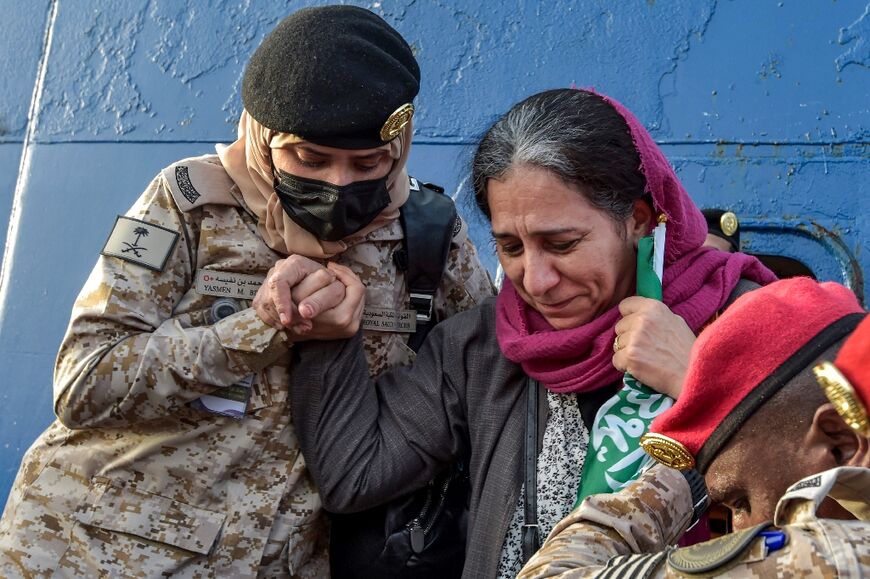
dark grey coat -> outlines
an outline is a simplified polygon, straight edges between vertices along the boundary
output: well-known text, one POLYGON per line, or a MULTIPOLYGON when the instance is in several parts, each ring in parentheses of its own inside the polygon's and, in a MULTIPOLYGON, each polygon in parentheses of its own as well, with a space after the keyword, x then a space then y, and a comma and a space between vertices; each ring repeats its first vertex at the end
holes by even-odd
MULTIPOLYGON (((502 356, 495 335, 495 298, 490 298, 474 309, 455 315, 434 328, 412 366, 395 369, 370 381, 359 337, 347 341, 303 343, 294 347, 295 364, 291 379, 293 418, 303 451, 327 509, 338 513, 360 511, 420 487, 460 456, 469 460, 472 490, 467 555, 463 576, 474 579, 495 577, 504 538, 522 486, 527 380, 520 367, 502 356)), ((617 384, 577 398, 585 424, 591 423, 600 405, 621 385, 617 384)), ((548 416, 547 397, 540 394, 538 444, 539 452, 548 416)), ((726 301, 725 307, 758 284, 742 279, 726 301)))
MULTIPOLYGON (((520 367, 502 356, 495 337, 495 298, 472 310, 455 315, 434 328, 412 366, 393 369, 374 382, 370 380, 359 337, 344 341, 307 343, 295 346, 291 390, 293 418, 304 456, 321 493, 325 509, 336 512, 352 512, 366 509, 426 484, 436 474, 461 456, 468 459, 471 483, 468 548, 463 577, 476 578, 495 577, 505 534, 516 506, 522 483, 527 380, 520 367)), ((546 396, 542 396, 541 433, 546 422, 546 396)))

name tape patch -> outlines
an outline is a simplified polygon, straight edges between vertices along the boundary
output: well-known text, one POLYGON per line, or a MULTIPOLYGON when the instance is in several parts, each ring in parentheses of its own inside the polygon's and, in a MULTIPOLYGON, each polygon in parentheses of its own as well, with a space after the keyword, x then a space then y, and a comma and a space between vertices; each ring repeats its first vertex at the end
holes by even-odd
POLYGON ((787 492, 794 492, 809 488, 817 488, 821 486, 821 476, 816 476, 812 478, 800 481, 793 486, 788 489, 787 488, 787 492))
POLYGON ((197 269, 195 288, 198 294, 205 295, 246 299, 253 299, 265 279, 264 275, 243 274, 204 269, 197 269))
POLYGON ((145 267, 155 271, 163 271, 167 261, 179 238, 179 233, 164 227, 129 217, 119 215, 111 232, 101 252, 105 256, 116 257, 145 267))
POLYGON ((389 332, 401 332, 412 333, 416 331, 416 311, 412 310, 396 310, 380 307, 368 306, 364 309, 362 321, 362 329, 365 330, 389 332))

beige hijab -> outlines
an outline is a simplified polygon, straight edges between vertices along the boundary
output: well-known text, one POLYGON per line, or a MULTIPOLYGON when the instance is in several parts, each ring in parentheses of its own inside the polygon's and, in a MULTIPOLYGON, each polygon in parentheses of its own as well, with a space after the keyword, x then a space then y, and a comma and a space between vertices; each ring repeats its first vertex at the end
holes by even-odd
POLYGON ((412 126, 410 121, 400 135, 383 146, 395 162, 387 176, 387 188, 392 201, 370 224, 350 237, 334 242, 320 240, 298 225, 287 216, 273 188, 273 180, 271 152, 272 148, 281 148, 304 140, 296 136, 265 128, 243 109, 238 128, 238 139, 229 146, 219 147, 217 152, 224 168, 240 190, 245 203, 257 217, 259 232, 268 246, 277 252, 287 255, 297 254, 312 258, 328 258, 344 251, 352 240, 358 239, 398 218, 400 206, 407 200, 409 193, 409 181, 406 164, 410 149, 412 126))

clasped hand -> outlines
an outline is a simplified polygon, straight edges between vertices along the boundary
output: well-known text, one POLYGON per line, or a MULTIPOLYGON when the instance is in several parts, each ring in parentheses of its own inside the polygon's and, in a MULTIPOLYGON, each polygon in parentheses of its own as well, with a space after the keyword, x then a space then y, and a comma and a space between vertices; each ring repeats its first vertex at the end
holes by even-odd
POLYGON ((331 262, 324 266, 310 259, 295 254, 285 259, 278 261, 268 273, 252 304, 259 317, 267 324, 279 330, 286 330, 293 341, 316 339, 333 339, 350 337, 358 331, 364 304, 365 288, 357 276, 347 267, 331 262))
POLYGON ((631 373, 638 380, 657 391, 676 399, 680 393, 687 369, 690 351, 696 337, 682 317, 672 312, 664 303, 648 298, 635 296, 624 299, 618 306, 622 317, 615 326, 617 341, 614 347, 613 364, 618 370, 631 373))

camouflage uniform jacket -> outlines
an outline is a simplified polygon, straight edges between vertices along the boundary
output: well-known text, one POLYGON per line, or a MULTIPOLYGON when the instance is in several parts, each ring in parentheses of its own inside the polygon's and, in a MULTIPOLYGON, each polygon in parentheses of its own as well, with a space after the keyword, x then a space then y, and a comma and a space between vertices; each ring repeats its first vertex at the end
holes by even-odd
MULTIPOLYGON (((0 523, 0 576, 152 577, 171 574, 182 577, 327 576, 321 501, 306 468, 290 418, 288 337, 261 322, 247 299, 234 299, 238 312, 216 320, 211 308, 218 297, 196 291, 204 273, 223 280, 262 278, 281 255, 274 253, 257 233, 256 222, 215 155, 181 161, 161 172, 126 215, 136 220, 125 243, 141 251, 162 238, 177 241, 147 267, 119 257, 101 256, 78 298, 56 362, 54 390, 56 420, 27 451, 0 523), (228 387, 247 380, 249 397, 241 420, 193 408, 191 403, 202 396, 228 387)), ((350 247, 338 260, 354 269, 367 286, 367 305, 394 310, 407 309, 408 293, 391 256, 401 243, 402 227, 395 221, 350 247)), ((468 308, 494 291, 463 228, 458 227, 434 310, 440 318, 468 308)), ((412 354, 405 344, 406 334, 367 331, 366 350, 370 371, 409 361, 412 354)), ((245 286, 248 299, 256 293, 256 284, 245 286)))
POLYGON ((616 494, 592 496, 556 526, 542 548, 527 564, 518 577, 525 579, 548 577, 706 577, 713 576, 759 578, 768 577, 862 577, 870 573, 870 469, 847 467, 835 469, 806 478, 791 486, 778 502, 774 524, 787 535, 787 543, 779 550, 768 550, 763 538, 754 536, 755 531, 743 531, 746 541, 740 543, 740 532, 682 549, 671 548, 688 524, 692 510, 689 486, 679 471, 656 465, 625 490, 616 494), (826 496, 832 497, 860 520, 819 519, 815 516, 818 506, 826 496), (699 570, 701 561, 712 567, 700 573, 686 573, 686 562, 699 570))

